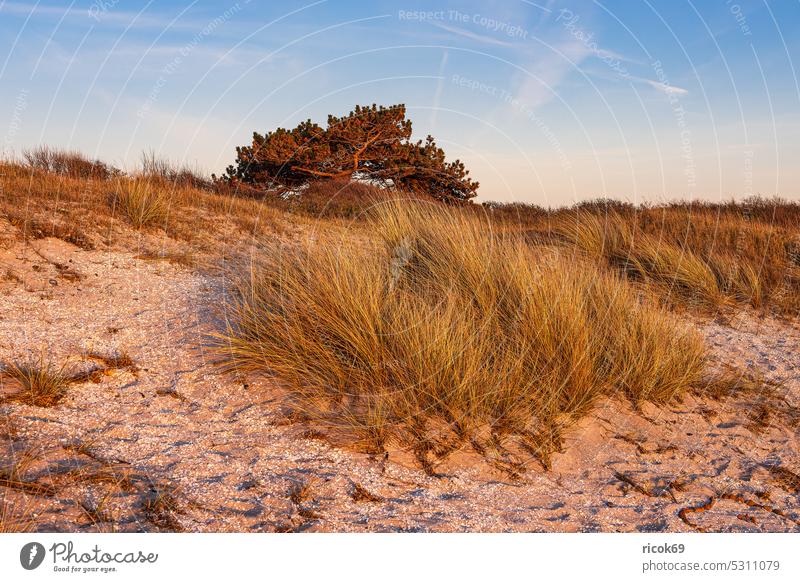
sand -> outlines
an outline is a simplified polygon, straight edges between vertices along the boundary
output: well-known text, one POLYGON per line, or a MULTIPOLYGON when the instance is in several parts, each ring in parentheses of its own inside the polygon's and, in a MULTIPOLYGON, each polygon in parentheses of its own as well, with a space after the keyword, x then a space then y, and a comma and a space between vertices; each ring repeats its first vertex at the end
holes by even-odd
MULTIPOLYGON (((207 335, 220 329, 226 282, 221 274, 200 273, 166 261, 137 259, 133 253, 82 250, 58 239, 45 239, 0 250, 0 361, 45 349, 53 361, 68 360, 74 370, 98 365, 81 355, 128 353, 139 369, 105 370, 85 382, 70 385, 67 396, 54 408, 40 408, 12 402, 0 403, 0 467, 29 453, 33 459, 20 474, 24 481, 39 483, 40 489, 0 487, 6 523, 41 531, 561 531, 800 531, 800 463, 798 420, 793 407, 800 405, 800 331, 796 324, 744 314, 727 323, 695 320, 718 361, 761 369, 769 380, 780 383, 779 398, 750 394, 716 400, 691 396, 670 407, 645 406, 638 412, 623 400, 609 399, 567 432, 564 451, 553 456, 552 470, 546 471, 532 458, 518 480, 468 455, 440 467, 436 476, 427 475, 400 451, 392 451, 388 459, 334 446, 288 416, 285 396, 273 379, 235 376, 217 368, 207 335)), ((7 378, 0 389, 5 395, 16 389, 7 378)))

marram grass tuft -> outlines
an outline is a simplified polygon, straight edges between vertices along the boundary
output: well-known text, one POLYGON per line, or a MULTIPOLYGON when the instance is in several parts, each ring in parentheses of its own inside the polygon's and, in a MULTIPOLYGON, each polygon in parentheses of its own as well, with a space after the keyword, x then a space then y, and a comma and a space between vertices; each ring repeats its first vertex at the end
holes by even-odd
POLYGON ((700 382, 705 364, 704 347, 699 337, 638 293, 619 275, 593 266, 589 260, 577 262, 563 250, 529 247, 521 238, 497 232, 476 214, 425 203, 390 200, 374 207, 371 226, 379 241, 373 248, 312 244, 273 250, 242 281, 229 309, 229 327, 219 343, 230 364, 238 369, 272 373, 284 383, 309 418, 332 429, 343 429, 368 448, 380 450, 391 440, 418 452, 422 460, 448 437, 480 449, 479 434, 495 441, 505 435, 525 435, 543 459, 558 443, 552 436, 558 428, 584 414, 599 397, 622 395, 634 401, 667 402, 700 382))

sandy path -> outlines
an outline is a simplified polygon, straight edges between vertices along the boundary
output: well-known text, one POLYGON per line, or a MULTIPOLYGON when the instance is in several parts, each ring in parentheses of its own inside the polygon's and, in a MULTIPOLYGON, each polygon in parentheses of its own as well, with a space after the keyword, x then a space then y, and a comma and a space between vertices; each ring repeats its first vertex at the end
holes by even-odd
MULTIPOLYGON (((34 514, 43 530, 337 531, 688 531, 694 529, 681 518, 681 510, 717 500, 708 511, 683 511, 683 518, 698 526, 719 531, 800 531, 800 484, 776 467, 800 471, 797 427, 775 417, 756 427, 749 416, 753 404, 690 400, 667 410, 647 406, 639 415, 622 403, 609 402, 569 433, 566 452, 555 456, 552 472, 543 472, 533 461, 520 481, 472 462, 431 478, 400 457, 399 463, 335 448, 316 438, 303 438, 304 427, 287 423, 280 394, 269 380, 250 378, 248 384, 213 368, 204 335, 215 329, 213 309, 222 303, 221 281, 162 261, 135 260, 130 254, 84 251, 50 238, 0 255, 3 269, 15 272, 0 287, 0 359, 46 347, 54 358, 77 357, 88 350, 107 354, 127 350, 141 370, 126 369, 72 387, 57 408, 36 408, 15 403, 0 404, 0 448, 7 462, 23 450, 36 450, 38 459, 25 472, 26 479, 53 485, 52 497, 0 487, 8 507, 34 514), (358 495, 356 483, 377 498, 369 501, 358 495), (91 477, 99 472, 113 473, 116 482, 91 477)), ((715 352, 765 367, 772 378, 786 381, 791 399, 796 401, 800 386, 796 353, 800 353, 800 331, 777 322, 749 323, 738 329, 711 324, 703 328, 715 352)))

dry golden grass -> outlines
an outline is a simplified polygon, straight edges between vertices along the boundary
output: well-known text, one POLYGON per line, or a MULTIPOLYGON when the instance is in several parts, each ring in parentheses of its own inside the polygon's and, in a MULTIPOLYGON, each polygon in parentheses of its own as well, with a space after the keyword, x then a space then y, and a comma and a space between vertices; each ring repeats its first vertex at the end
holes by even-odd
MULTIPOLYGON (((175 257, 176 261, 195 267, 206 264, 206 258, 231 253, 231 247, 259 244, 275 234, 291 237, 295 232, 313 230, 324 236, 347 229, 357 237, 370 237, 369 207, 380 196, 378 189, 362 184, 317 183, 299 196, 284 199, 263 192, 216 189, 196 173, 146 154, 141 171, 131 179, 111 170, 106 174, 89 171, 99 164, 75 153, 41 148, 31 153, 29 165, 0 161, 0 215, 8 219, 25 238, 57 237, 87 249, 113 245, 133 248, 141 256, 175 257), (126 223, 139 229, 148 223, 161 228, 138 230, 136 239, 130 236, 126 223)), ((638 206, 606 200, 583 203, 568 209, 549 210, 526 204, 471 205, 471 211, 498 230, 524 235, 531 245, 573 244, 602 265, 650 284, 673 303, 707 308, 735 304, 791 316, 800 312, 800 205, 778 199, 752 199, 737 203, 678 203, 656 206, 638 206)))
POLYGON ((776 200, 770 208, 767 201, 744 203, 737 207, 729 206, 718 209, 674 205, 670 207, 643 211, 634 222, 639 230, 653 236, 678 249, 690 251, 707 265, 714 275, 721 292, 741 304, 761 309, 768 309, 784 315, 797 315, 800 311, 800 228, 798 205, 776 200), (796 219, 792 224, 790 217, 794 214, 796 219))
POLYGON ((28 449, 23 449, 15 452, 12 447, 10 456, 0 467, 0 486, 33 495, 40 495, 50 497, 55 494, 55 490, 52 486, 33 480, 27 479, 25 475, 29 466, 39 458, 39 453, 28 449))
POLYGON ((67 364, 57 365, 45 357, 44 352, 36 357, 31 356, 26 359, 16 360, 2 366, 0 374, 17 382, 20 386, 20 390, 9 396, 8 399, 34 406, 48 407, 54 406, 66 395, 67 387, 74 381, 74 377, 67 368, 67 364))
POLYGON ((91 160, 78 151, 66 151, 53 148, 43 145, 23 152, 23 157, 30 168, 40 170, 59 175, 88 179, 107 179, 120 175, 121 171, 98 160, 91 160))
POLYGON ((9 533, 28 533, 34 529, 34 519, 29 515, 25 513, 21 516, 19 516, 12 505, 6 499, 5 493, 0 499, 0 534, 9 533))
MULTIPOLYGON (((411 448, 423 465, 465 443, 490 456, 506 437, 543 459, 558 445, 560 428, 586 412, 599 397, 622 394, 634 401, 665 402, 700 382, 706 364, 702 343, 660 307, 666 302, 705 310, 736 304, 787 315, 800 314, 800 205, 779 200, 721 204, 672 204, 647 208, 601 200, 553 211, 522 204, 449 209, 435 203, 387 200, 366 184, 316 183, 298 197, 280 199, 262 192, 214 190, 202 177, 149 156, 137 176, 129 177, 72 153, 43 149, 30 155, 29 165, 0 161, 0 215, 17 228, 7 230, 27 239, 55 236, 84 248, 123 248, 140 257, 200 265, 207 257, 230 259, 229 248, 240 245, 237 265, 251 252, 258 262, 240 285, 221 346, 235 367, 273 373, 285 383, 305 415, 318 424, 349 435, 367 448, 378 450, 392 442, 411 448)), ((40 361, 12 372, 20 383, 40 387, 28 392, 30 402, 57 402, 60 369, 40 361)), ((84 381, 111 368, 136 366, 121 356, 102 359, 105 368, 66 376, 65 383, 84 381)))
MULTIPOLYGON (((112 247, 132 250, 137 253, 164 252, 177 256, 214 257, 231 252, 231 247, 250 245, 267 236, 271 237, 313 223, 310 218, 284 212, 258 200, 233 196, 195 187, 182 180, 172 181, 156 176, 142 176, 135 178, 92 179, 42 170, 11 162, 0 162, 0 219, 7 219, 24 239, 59 238, 87 250, 112 247), (139 230, 136 225, 145 221, 159 227, 139 230), (120 193, 130 209, 132 220, 123 209, 120 193), (154 203, 157 218, 149 218, 154 203), (167 200, 168 216, 161 216, 167 200)), ((333 221, 328 228, 340 228, 333 221)))
POLYGON ((0 378, 9 379, 19 386, 0 400, 14 401, 33 406, 46 407, 56 406, 65 395, 69 386, 89 381, 100 382, 102 377, 111 373, 115 370, 127 370, 135 375, 139 370, 132 358, 124 351, 116 352, 107 355, 91 352, 84 353, 81 359, 99 362, 103 365, 75 371, 67 360, 58 365, 46 356, 44 349, 38 356, 29 356, 9 362, 0 366, 0 378))
POLYGON ((141 178, 158 179, 163 182, 168 182, 175 186, 181 186, 204 190, 212 189, 212 181, 198 169, 187 165, 180 165, 168 159, 159 156, 151 149, 142 153, 141 160, 141 167, 138 174, 141 178))
POLYGON ((111 198, 112 208, 125 216, 132 226, 137 229, 150 226, 164 226, 168 218, 170 203, 164 191, 156 187, 151 181, 143 179, 121 179, 116 181, 116 186, 111 198))
POLYGON ((270 371, 284 381, 309 417, 332 428, 344 428, 368 448, 380 450, 391 440, 414 449, 421 459, 452 435, 463 442, 490 433, 492 440, 509 433, 526 435, 543 458, 552 446, 557 427, 580 416, 601 396, 623 393, 633 400, 668 401, 699 381, 704 367, 704 349, 700 339, 636 293, 621 277, 551 250, 531 248, 522 238, 493 231, 492 225, 474 214, 437 205, 394 200, 376 206, 370 227, 382 243, 374 248, 309 244, 275 251, 248 275, 230 309, 230 326, 220 347, 238 369, 270 371))
POLYGON ((573 217, 562 219, 556 226, 556 231, 562 234, 579 249, 587 253, 590 257, 618 268, 630 276, 659 286, 668 293, 686 300, 693 300, 718 305, 724 302, 724 296, 718 280, 710 267, 690 249, 679 247, 653 235, 638 231, 635 225, 619 214, 600 214, 578 213, 573 217))
POLYGON ((634 212, 596 212, 590 211, 562 212, 553 222, 555 232, 593 259, 626 273, 630 277, 654 284, 673 301, 717 307, 734 304, 747 305, 760 309, 770 309, 782 314, 795 315, 800 311, 800 261, 796 250, 800 240, 796 231, 729 213, 722 214, 709 209, 693 210, 689 207, 674 206, 663 208, 647 208, 634 212))

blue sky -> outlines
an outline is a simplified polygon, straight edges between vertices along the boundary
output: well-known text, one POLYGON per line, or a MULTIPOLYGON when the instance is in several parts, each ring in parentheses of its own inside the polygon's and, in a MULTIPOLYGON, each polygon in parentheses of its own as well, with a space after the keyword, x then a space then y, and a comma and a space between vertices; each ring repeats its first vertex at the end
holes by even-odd
POLYGON ((235 146, 248 143, 251 135, 311 118, 323 123, 328 113, 344 114, 357 103, 406 104, 418 138, 431 132, 450 157, 463 159, 481 185, 479 198, 558 205, 603 195, 634 201, 682 198, 725 199, 755 194, 800 198, 800 61, 800 1, 633 1, 373 2, 246 2, 128 2, 124 0, 13 2, 0 0, 0 96, 4 105, 0 124, 6 156, 41 143, 76 149, 131 169, 146 148, 210 172, 232 163, 235 146))

